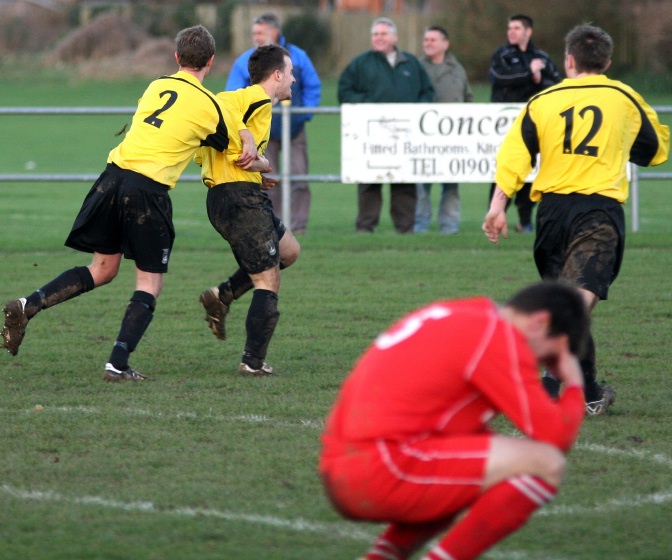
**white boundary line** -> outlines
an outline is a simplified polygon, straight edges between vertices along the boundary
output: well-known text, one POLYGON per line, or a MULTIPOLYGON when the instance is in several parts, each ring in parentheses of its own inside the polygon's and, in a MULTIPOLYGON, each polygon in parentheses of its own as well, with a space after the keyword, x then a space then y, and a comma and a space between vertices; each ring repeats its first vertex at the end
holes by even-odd
POLYGON ((315 522, 299 518, 292 520, 256 514, 245 514, 207 508, 193 508, 189 507, 167 508, 156 507, 152 502, 124 502, 96 496, 69 497, 53 491, 35 491, 20 489, 4 484, 1 488, 3 493, 17 499, 44 502, 56 502, 80 505, 88 505, 133 512, 189 517, 203 516, 216 518, 229 521, 243 522, 316 534, 331 535, 357 540, 371 541, 377 533, 361 530, 351 524, 342 522, 326 523, 315 522))
MULTIPOLYGON (((189 517, 202 516, 237 522, 243 522, 327 536, 345 538, 357 541, 371 542, 377 533, 357 528, 354 523, 335 522, 331 523, 320 523, 299 518, 291 520, 270 516, 236 513, 223 510, 184 507, 176 508, 158 508, 151 502, 123 502, 95 496, 70 497, 51 491, 34 491, 18 489, 8 485, 2 485, 2 492, 17 499, 44 502, 58 502, 144 513, 189 517)), ((652 504, 663 504, 672 500, 672 489, 633 500, 615 500, 593 507, 584 507, 564 506, 545 508, 539 511, 534 515, 574 515, 582 513, 606 512, 615 509, 625 507, 629 508, 652 504)), ((492 550, 484 555, 494 560, 528 560, 536 557, 520 551, 504 551, 492 550)), ((544 560, 566 560, 558 556, 546 556, 544 560)))
MULTIPOLYGON (((235 522, 243 522, 310 533, 336 536, 353 540, 370 542, 376 536, 377 532, 360 529, 353 523, 345 522, 322 523, 299 518, 292 520, 256 514, 245 514, 221 510, 185 507, 175 508, 163 508, 155 506, 152 502, 122 502, 95 496, 70 497, 51 491, 35 491, 16 488, 8 485, 2 485, 2 493, 18 499, 46 502, 60 502, 81 505, 89 505, 136 512, 190 517, 201 516, 212 517, 235 522)), ((552 516, 608 513, 615 510, 653 505, 660 505, 672 502, 672 488, 647 495, 640 495, 625 499, 614 499, 592 506, 548 506, 536 512, 534 516, 552 516)), ((175 418, 204 419, 227 422, 236 421, 250 423, 272 423, 277 426, 302 427, 321 429, 324 425, 323 421, 310 420, 280 421, 267 416, 254 414, 229 416, 209 413, 205 414, 178 411, 167 413, 139 409, 128 408, 113 410, 121 414, 158 418, 175 418)), ((650 462, 672 469, 672 458, 661 454, 638 450, 625 450, 594 444, 578 442, 573 448, 592 452, 650 462)), ((111 411, 94 407, 37 407, 18 412, 24 413, 89 414, 105 414, 111 411)), ((531 556, 523 551, 489 551, 485 556, 494 560, 533 560, 531 556)), ((545 560, 566 560, 555 556, 545 560)), ((16 411, 6 409, 0 409, 4 413, 16 411)))

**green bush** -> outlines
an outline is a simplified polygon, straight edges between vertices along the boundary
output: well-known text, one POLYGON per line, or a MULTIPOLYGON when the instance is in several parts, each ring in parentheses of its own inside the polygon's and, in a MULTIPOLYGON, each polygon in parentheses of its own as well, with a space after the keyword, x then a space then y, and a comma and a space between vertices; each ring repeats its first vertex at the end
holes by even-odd
POLYGON ((330 47, 331 43, 331 29, 328 22, 318 16, 316 12, 312 11, 307 11, 299 15, 293 16, 289 16, 283 25, 283 33, 287 41, 296 45, 306 51, 316 67, 320 70, 324 65, 328 63, 331 53, 330 47))
POLYGON ((218 24, 215 30, 211 30, 216 42, 218 52, 226 52, 230 51, 232 42, 231 19, 235 8, 238 3, 238 0, 224 0, 217 6, 217 18, 218 24))
POLYGON ((156 4, 138 3, 134 8, 134 23, 144 29, 151 35, 157 37, 174 37, 180 30, 198 24, 195 8, 193 3, 187 0, 174 3, 156 4))

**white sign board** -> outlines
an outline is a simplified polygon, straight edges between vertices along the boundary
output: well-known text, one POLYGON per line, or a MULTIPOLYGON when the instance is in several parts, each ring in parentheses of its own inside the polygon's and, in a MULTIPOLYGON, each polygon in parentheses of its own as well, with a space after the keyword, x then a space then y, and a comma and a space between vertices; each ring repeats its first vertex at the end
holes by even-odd
POLYGON ((401 104, 342 104, 341 109, 341 175, 343 183, 419 183, 447 182, 470 183, 494 182, 495 156, 504 137, 525 104, 475 103, 405 103, 401 104))

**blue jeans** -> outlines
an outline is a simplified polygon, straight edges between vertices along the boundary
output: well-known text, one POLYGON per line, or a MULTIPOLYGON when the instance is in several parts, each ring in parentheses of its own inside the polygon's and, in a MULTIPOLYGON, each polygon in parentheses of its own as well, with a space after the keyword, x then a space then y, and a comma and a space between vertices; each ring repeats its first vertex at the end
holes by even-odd
MULTIPOLYGON (((438 212, 439 231, 442 233, 451 234, 457 233, 459 230, 461 208, 457 183, 444 183, 442 186, 442 192, 438 212)), ((416 186, 417 194, 417 198, 414 229, 415 233, 428 232, 430 225, 432 216, 431 199, 430 197, 432 184, 426 184, 418 183, 416 186)))

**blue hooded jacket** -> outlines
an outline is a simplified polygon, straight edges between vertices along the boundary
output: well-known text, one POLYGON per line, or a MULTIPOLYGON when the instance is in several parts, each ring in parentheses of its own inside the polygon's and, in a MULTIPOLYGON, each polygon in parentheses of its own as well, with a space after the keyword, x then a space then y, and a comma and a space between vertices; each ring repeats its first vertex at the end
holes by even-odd
MULTIPOLYGON (((295 82, 292 86, 292 104, 296 106, 315 107, 319 105, 321 97, 321 82, 313 65, 306 52, 297 46, 286 42, 284 36, 280 36, 278 43, 289 51, 293 66, 295 82)), ((240 55, 235 61, 229 74, 225 89, 230 91, 246 87, 251 85, 248 64, 249 59, 256 46, 240 55)), ((304 128, 305 122, 311 120, 313 114, 291 114, 291 137, 293 138, 304 128)), ((272 139, 281 140, 281 115, 273 114, 270 134, 272 139)))

